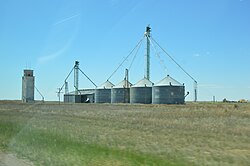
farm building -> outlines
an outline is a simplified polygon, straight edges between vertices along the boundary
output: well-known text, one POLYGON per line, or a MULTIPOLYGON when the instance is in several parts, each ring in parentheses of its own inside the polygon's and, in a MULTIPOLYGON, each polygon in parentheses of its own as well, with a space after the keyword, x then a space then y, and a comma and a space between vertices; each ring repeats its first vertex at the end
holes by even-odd
MULTIPOLYGON (((83 103, 89 102, 92 103, 129 103, 133 104, 137 103, 146 104, 185 104, 185 86, 174 79, 168 75, 163 79, 154 85, 150 78, 150 48, 154 40, 151 36, 151 29, 148 25, 144 34, 144 38, 146 39, 146 48, 144 78, 139 81, 134 85, 129 82, 128 75, 128 69, 126 69, 125 76, 124 80, 114 86, 109 80, 113 75, 122 65, 122 62, 107 80, 105 83, 98 87, 96 85, 79 67, 79 63, 77 60, 74 67, 70 73, 74 70, 74 85, 75 91, 69 93, 65 93, 64 98, 64 102, 83 103), (78 77, 79 70, 96 88, 90 89, 86 89, 78 90, 78 77)), ((190 77, 194 80, 197 86, 197 82, 175 61, 174 61, 172 57, 170 58, 190 77)), ((140 45, 141 40, 133 50, 136 50, 137 46, 140 45)), ((162 49, 156 41, 154 45, 158 45, 162 49)), ((66 82, 68 76, 65 80, 65 89, 66 87, 66 82)), ((196 95, 197 91, 195 87, 195 95, 196 95)), ((124 62, 127 60, 126 58, 122 61, 124 62)), ((196 102, 197 96, 195 96, 195 100, 196 102)), ((167 54, 165 50, 163 51, 167 54)), ((67 92, 67 90, 64 91, 67 92)))
POLYGON ((64 94, 64 102, 67 103, 94 103, 95 101, 95 89, 82 89, 84 90, 79 90, 77 95, 76 93, 75 95, 75 91, 68 93, 69 94, 64 94))

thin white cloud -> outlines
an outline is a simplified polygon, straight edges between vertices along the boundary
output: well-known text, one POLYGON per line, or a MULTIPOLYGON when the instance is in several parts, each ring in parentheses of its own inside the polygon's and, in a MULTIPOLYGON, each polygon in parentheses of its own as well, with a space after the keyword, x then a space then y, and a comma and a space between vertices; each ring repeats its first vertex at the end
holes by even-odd
POLYGON ((210 52, 208 51, 205 53, 197 53, 193 54, 193 57, 197 57, 210 56, 210 52))
MULTIPOLYGON (((50 61, 55 59, 61 56, 69 49, 71 44, 75 37, 78 31, 79 27, 80 26, 74 25, 73 29, 72 27, 71 35, 64 44, 64 46, 63 44, 60 50, 60 48, 54 52, 50 53, 42 54, 37 60, 38 64, 43 64, 50 61)), ((57 25, 65 22, 79 16, 81 14, 77 14, 77 15, 72 16, 57 22, 53 25, 57 25)), ((48 42, 48 48, 44 49, 47 50, 49 48, 53 47, 53 44, 50 43, 53 43, 54 39, 48 42)), ((54 32, 54 28, 53 30, 52 32, 54 32)), ((52 34, 51 36, 53 36, 53 33, 52 34)))
POLYGON ((75 15, 68 17, 56 22, 53 24, 54 26, 60 24, 61 24, 65 22, 73 19, 81 15, 79 14, 75 14, 75 15))
POLYGON ((198 57, 202 56, 198 53, 197 53, 192 56, 196 57, 198 57))
POLYGON ((51 54, 42 56, 38 58, 38 63, 41 64, 47 62, 56 58, 63 54, 67 49, 67 47, 65 47, 51 54))

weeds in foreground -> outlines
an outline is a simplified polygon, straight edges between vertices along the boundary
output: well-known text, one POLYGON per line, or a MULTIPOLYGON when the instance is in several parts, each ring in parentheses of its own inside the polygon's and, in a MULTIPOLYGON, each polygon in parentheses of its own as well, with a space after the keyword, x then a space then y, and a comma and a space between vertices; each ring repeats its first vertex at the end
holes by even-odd
POLYGON ((109 104, 61 105, 49 104, 37 105, 29 109, 19 110, 25 106, 19 104, 6 106, 2 104, 0 107, 0 128, 1 132, 0 137, 0 150, 9 151, 16 153, 21 157, 25 157, 39 165, 249 165, 250 151, 250 144, 249 140, 250 134, 250 105, 237 105, 237 109, 233 104, 189 104, 180 106, 154 105, 107 105, 109 104))

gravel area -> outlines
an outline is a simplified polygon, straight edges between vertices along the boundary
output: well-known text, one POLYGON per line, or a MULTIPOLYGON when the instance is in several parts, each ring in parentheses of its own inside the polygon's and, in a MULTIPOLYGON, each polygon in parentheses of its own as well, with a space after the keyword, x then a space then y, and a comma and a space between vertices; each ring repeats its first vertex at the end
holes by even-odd
POLYGON ((0 166, 32 166, 34 165, 30 162, 23 159, 18 159, 15 155, 11 154, 6 154, 2 152, 0 152, 0 166))

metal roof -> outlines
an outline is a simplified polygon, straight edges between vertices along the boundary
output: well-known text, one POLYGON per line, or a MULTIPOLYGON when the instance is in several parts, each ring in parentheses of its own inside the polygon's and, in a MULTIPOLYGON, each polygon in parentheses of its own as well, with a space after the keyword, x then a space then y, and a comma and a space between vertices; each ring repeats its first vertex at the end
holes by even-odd
POLYGON ((153 85, 153 83, 149 80, 146 78, 144 78, 142 79, 132 86, 133 87, 152 87, 153 85))
POLYGON ((102 86, 97 87, 97 89, 110 89, 115 85, 113 84, 109 81, 107 80, 106 82, 101 85, 102 86))
POLYGON ((130 88, 132 84, 128 81, 126 80, 124 80, 122 81, 113 87, 114 88, 130 88))
POLYGON ((154 85, 157 86, 171 86, 169 85, 176 86, 182 86, 184 85, 180 83, 168 75, 168 76, 163 79, 156 84, 154 85))
MULTIPOLYGON (((95 89, 80 89, 78 90, 79 94, 80 95, 90 95, 95 93, 95 89)), ((75 91, 73 91, 67 94, 64 95, 75 95, 75 91)))

